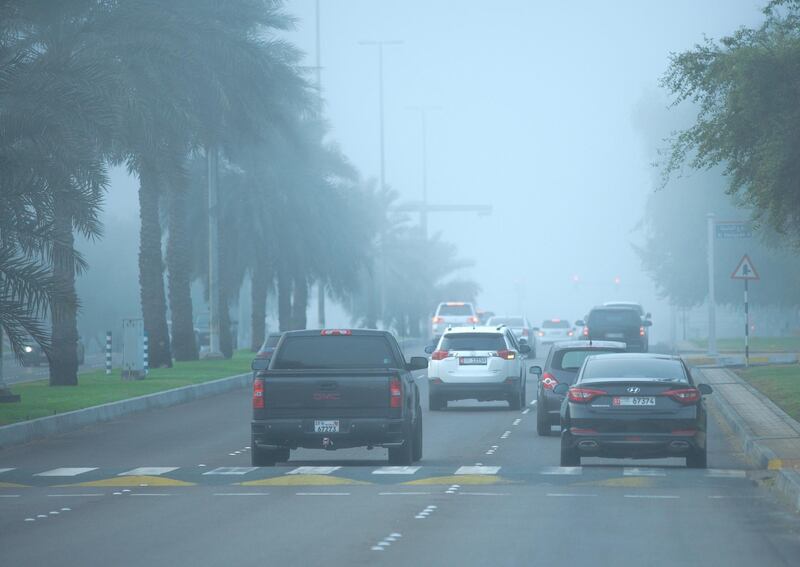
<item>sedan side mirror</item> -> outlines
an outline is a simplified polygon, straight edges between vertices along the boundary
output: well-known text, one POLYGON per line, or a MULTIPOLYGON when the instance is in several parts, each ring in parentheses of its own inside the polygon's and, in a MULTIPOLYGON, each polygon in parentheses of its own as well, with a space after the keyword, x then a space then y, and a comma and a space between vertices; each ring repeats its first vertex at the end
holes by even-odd
POLYGON ((554 393, 560 395, 566 395, 570 387, 566 384, 562 383, 557 385, 556 385, 553 390, 554 393))
POLYGON ((531 347, 527 344, 521 344, 519 348, 520 353, 523 354, 529 354, 531 351, 531 347))
POLYGON ((427 357, 411 357, 410 361, 407 365, 407 370, 411 371, 427 369, 429 363, 427 357))
POLYGON ((697 388, 702 395, 707 395, 712 394, 713 390, 711 386, 707 384, 703 383, 697 384, 697 388))
POLYGON ((578 320, 574 323, 576 327, 581 327, 585 326, 585 321, 583 320, 578 320))
POLYGON ((425 347, 424 352, 428 354, 432 354, 435 350, 435 346, 430 345, 425 347))
POLYGON ((536 375, 540 377, 543 373, 541 366, 535 365, 536 366, 531 366, 529 369, 529 373, 532 374, 536 375))

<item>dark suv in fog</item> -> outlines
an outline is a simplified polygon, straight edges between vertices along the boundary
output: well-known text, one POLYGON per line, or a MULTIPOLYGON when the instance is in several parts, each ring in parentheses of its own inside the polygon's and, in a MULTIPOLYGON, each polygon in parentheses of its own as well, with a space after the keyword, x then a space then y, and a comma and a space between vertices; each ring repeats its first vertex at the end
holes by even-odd
POLYGON ((653 324, 649 319, 642 319, 637 310, 626 307, 617 307, 604 306, 592 308, 585 321, 576 321, 577 326, 583 325, 582 338, 588 340, 608 340, 626 342, 627 350, 631 352, 647 352, 649 347, 647 328, 653 324))

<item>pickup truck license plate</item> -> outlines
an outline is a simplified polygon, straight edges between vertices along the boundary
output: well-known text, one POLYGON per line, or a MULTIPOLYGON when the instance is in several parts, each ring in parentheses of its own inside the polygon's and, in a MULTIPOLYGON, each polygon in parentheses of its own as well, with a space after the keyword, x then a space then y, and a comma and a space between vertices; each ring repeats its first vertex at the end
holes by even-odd
POLYGON ((614 397, 612 401, 613 406, 656 406, 656 401, 655 397, 614 397))
POLYGON ((606 338, 613 339, 619 339, 624 338, 624 333, 606 333, 606 338))
POLYGON ((459 359, 460 365, 487 365, 487 357, 463 357, 459 359))
POLYGON ((339 420, 314 420, 314 431, 317 433, 339 433, 339 420))

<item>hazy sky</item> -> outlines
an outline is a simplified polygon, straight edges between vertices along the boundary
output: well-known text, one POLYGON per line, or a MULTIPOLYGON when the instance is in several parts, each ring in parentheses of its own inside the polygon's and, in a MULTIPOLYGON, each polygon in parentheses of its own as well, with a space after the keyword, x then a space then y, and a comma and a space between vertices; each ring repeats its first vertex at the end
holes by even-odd
MULTIPOLYGON (((636 106, 653 90, 668 64, 669 53, 686 49, 706 36, 719 37, 758 20, 763 2, 720 0, 569 2, 510 0, 321 0, 323 88, 334 137, 365 176, 377 176, 379 166, 377 49, 358 45, 359 40, 384 39, 404 41, 385 50, 386 179, 407 200, 421 198, 420 121, 407 107, 421 104, 442 106, 429 117, 429 183, 431 203, 491 203, 495 214, 487 218, 455 213, 431 215, 431 229, 458 244, 461 255, 476 260, 469 274, 482 284, 481 306, 504 314, 521 308, 517 288, 524 294, 522 307, 531 318, 582 316, 591 305, 611 298, 643 300, 658 314, 651 285, 631 247, 647 193, 652 190, 652 169, 634 119, 636 106), (577 287, 571 282, 574 274, 581 278, 577 287), (614 276, 622 278, 615 293, 614 276)), ((299 18, 298 29, 286 36, 309 54, 308 65, 314 65, 314 0, 292 0, 286 8, 299 18)), ((130 215, 136 202, 134 190, 112 191, 109 198, 110 215, 130 215)), ((131 183, 116 175, 117 188, 131 183)))

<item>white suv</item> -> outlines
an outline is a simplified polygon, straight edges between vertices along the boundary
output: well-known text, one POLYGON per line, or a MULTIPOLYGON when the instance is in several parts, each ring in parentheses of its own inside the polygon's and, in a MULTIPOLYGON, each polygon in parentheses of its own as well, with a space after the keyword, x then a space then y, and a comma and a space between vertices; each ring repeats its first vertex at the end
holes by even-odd
POLYGON ((439 304, 432 320, 432 336, 435 342, 448 327, 469 326, 475 325, 480 322, 473 304, 466 302, 446 302, 439 304))
POLYGON ((502 326, 496 327, 453 328, 446 330, 436 346, 425 350, 432 354, 428 370, 429 386, 429 409, 433 411, 444 409, 450 400, 474 399, 480 401, 507 400, 512 409, 520 409, 525 405, 526 395, 524 357, 530 350, 529 345, 520 345, 511 330, 502 326))

